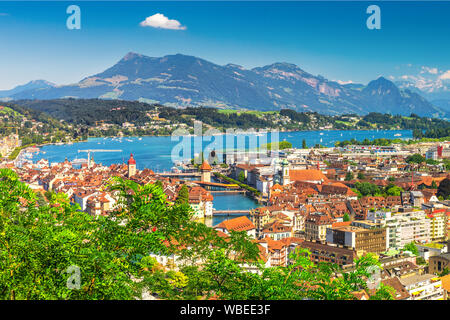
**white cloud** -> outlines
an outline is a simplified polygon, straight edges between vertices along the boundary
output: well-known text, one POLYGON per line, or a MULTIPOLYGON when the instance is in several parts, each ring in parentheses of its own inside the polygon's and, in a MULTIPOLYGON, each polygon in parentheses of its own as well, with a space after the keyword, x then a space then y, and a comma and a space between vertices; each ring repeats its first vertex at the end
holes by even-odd
POLYGON ((434 75, 438 74, 438 69, 436 68, 432 68, 424 66, 422 66, 420 73, 425 73, 434 74, 434 75))
POLYGON ((341 85, 352 84, 355 83, 351 80, 347 81, 337 80, 333 80, 336 82, 340 84, 341 85))
POLYGON ((444 80, 450 80, 450 70, 447 70, 447 71, 440 75, 439 78, 439 79, 444 80))
POLYGON ((450 69, 446 71, 437 67, 423 66, 413 65, 411 69, 406 69, 406 65, 403 65, 403 68, 401 68, 404 72, 393 75, 395 80, 399 80, 403 83, 399 86, 404 87, 413 86, 427 93, 446 92, 450 92, 450 69))
POLYGON ((186 26, 182 26, 180 22, 176 20, 170 19, 160 13, 157 13, 153 15, 148 17, 143 21, 140 24, 140 26, 145 27, 149 27, 165 29, 176 30, 186 30, 186 26))

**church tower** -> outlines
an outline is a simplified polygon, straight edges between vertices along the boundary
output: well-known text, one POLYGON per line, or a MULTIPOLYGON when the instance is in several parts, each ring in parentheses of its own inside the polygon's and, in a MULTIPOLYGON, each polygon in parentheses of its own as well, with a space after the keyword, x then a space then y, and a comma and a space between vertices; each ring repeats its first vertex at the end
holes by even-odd
POLYGON ((136 174, 136 162, 134 158, 132 152, 128 161, 128 179, 136 174))
POLYGON ((205 160, 200 167, 201 175, 201 181, 204 182, 211 182, 211 172, 212 168, 211 167, 206 160, 205 160))

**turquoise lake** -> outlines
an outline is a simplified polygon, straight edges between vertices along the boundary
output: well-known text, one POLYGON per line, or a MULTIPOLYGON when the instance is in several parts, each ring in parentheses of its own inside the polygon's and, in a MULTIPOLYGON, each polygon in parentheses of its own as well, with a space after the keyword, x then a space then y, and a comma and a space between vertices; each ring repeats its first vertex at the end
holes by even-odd
MULTIPOLYGON (((138 169, 149 168, 156 172, 169 171, 174 165, 171 160, 172 149, 181 142, 172 139, 170 136, 148 136, 146 137, 102 138, 90 138, 88 141, 71 144, 59 145, 46 145, 41 148, 41 152, 33 157, 33 162, 43 158, 47 159, 51 162, 62 162, 67 158, 71 161, 77 158, 87 158, 86 153, 78 153, 78 150, 93 149, 119 149, 123 152, 113 153, 94 153, 95 162, 108 166, 114 163, 122 163, 128 160, 130 153, 133 153, 136 160, 138 169)), ((285 140, 291 142, 294 147, 301 148, 303 139, 305 139, 308 146, 313 146, 316 144, 321 144, 327 147, 334 146, 335 142, 342 140, 349 140, 353 138, 357 140, 380 138, 403 138, 405 139, 412 138, 412 132, 409 130, 371 130, 359 131, 355 130, 349 131, 329 130, 331 131, 309 131, 283 132, 279 133, 279 141, 285 140), (401 133, 401 136, 394 136, 401 133)), ((230 136, 222 135, 210 137, 204 137, 202 146, 204 147, 213 143, 222 141, 223 147, 228 147, 226 141, 230 136)), ((194 145, 194 137, 189 137, 185 139, 191 144, 191 156, 195 154, 194 145)), ((248 142, 246 139, 244 147, 248 148, 248 142)), ((262 142, 270 142, 270 133, 269 138, 262 142)), ((261 140, 258 136, 258 147, 261 140)), ((236 136, 232 136, 231 139, 236 140, 236 136)), ((185 159, 191 159, 192 157, 188 157, 185 159)), ((239 149, 239 145, 235 148, 239 149)))

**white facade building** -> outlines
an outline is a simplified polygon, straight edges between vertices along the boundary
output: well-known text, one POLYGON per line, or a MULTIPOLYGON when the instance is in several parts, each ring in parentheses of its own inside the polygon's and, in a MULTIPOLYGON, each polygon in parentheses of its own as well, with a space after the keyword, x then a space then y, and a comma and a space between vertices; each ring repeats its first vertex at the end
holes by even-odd
POLYGON ((422 210, 410 209, 405 209, 404 211, 394 212, 396 213, 382 211, 372 212, 368 212, 366 219, 378 223, 387 228, 386 236, 387 238, 388 248, 393 249, 402 249, 407 244, 412 242, 423 243, 427 243, 431 241, 430 236, 430 219, 427 219, 426 213, 422 210))

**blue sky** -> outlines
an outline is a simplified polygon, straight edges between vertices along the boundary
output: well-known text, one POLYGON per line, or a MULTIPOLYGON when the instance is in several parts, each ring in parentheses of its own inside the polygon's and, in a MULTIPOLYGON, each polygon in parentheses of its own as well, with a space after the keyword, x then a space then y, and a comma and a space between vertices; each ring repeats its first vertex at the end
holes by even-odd
POLYGON ((383 2, 379 1, 363 2, 203 2, 62 2, 0 2, 0 89, 8 89, 35 79, 43 79, 60 84, 74 83, 85 77, 102 71, 115 63, 131 50, 151 57, 179 53, 197 56, 219 64, 235 63, 248 68, 279 62, 290 62, 315 75, 319 74, 329 79, 365 83, 381 75, 398 79, 402 76, 418 74, 424 70, 438 70, 429 75, 442 76, 450 69, 450 2, 383 2), (183 28, 179 30, 144 27, 139 24, 145 19, 157 13, 178 21, 183 28), (81 30, 67 30, 66 25, 66 7, 72 3, 81 7, 81 30), (375 3, 381 7, 381 30, 369 30, 366 26, 366 7, 375 3))

